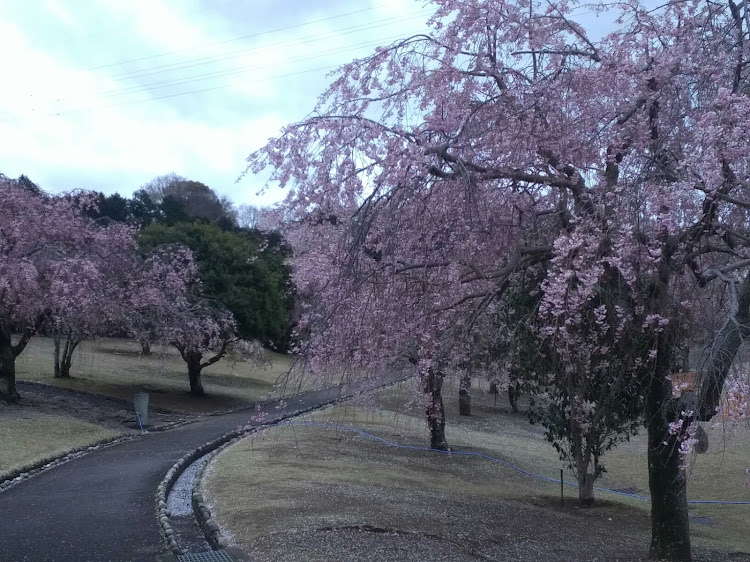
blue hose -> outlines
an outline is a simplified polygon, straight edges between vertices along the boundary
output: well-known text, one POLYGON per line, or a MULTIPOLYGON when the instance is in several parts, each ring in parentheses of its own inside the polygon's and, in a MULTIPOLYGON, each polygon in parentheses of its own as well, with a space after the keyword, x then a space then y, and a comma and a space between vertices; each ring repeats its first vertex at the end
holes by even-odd
POLYGON ((144 429, 141 420, 140 414, 137 411, 136 413, 138 420, 139 425, 143 435, 149 433, 145 430, 144 429))
MULTIPOLYGON (((558 483, 558 479, 548 477, 531 472, 517 466, 507 461, 476 452, 468 451, 447 451, 418 446, 399 444, 369 433, 357 428, 317 422, 297 421, 282 421, 268 426, 298 425, 340 430, 351 432, 392 447, 416 451, 425 451, 459 456, 478 457, 510 468, 527 476, 547 482, 558 483)), ((750 505, 750 501, 699 500, 687 500, 691 504, 745 505, 750 505)), ((598 487, 594 487, 596 491, 609 493, 649 501, 651 497, 623 491, 598 487)), ((578 483, 563 481, 566 486, 578 487, 578 483)))

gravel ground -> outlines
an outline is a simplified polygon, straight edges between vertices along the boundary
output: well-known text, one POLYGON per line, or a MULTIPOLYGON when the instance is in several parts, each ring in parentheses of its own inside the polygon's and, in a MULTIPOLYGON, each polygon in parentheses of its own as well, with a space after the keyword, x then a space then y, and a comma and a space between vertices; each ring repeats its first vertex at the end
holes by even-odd
POLYGON ((436 538, 392 532, 385 532, 355 529, 332 529, 284 533, 263 537, 256 541, 248 553, 250 560, 282 562, 348 562, 354 560, 366 560, 370 562, 390 562, 424 560, 432 562, 473 562, 487 559, 463 550, 459 546, 436 538))

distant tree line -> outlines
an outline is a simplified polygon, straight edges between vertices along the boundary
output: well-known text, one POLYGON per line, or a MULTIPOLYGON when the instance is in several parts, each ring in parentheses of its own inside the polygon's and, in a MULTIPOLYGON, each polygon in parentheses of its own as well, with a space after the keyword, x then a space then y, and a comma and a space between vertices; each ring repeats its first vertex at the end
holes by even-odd
MULTIPOLYGON (((257 228, 260 209, 249 205, 235 206, 229 198, 218 196, 208 185, 171 173, 153 179, 134 192, 130 198, 118 194, 93 193, 93 203, 84 209, 85 214, 103 226, 115 223, 130 224, 138 229, 137 239, 142 252, 148 253, 163 245, 184 245, 191 250, 197 264, 204 297, 225 306, 235 317, 239 338, 258 340, 268 347, 283 352, 288 349, 290 325, 289 317, 293 302, 289 271, 285 263, 291 252, 279 232, 264 232, 257 228)), ((39 189, 28 177, 22 176, 16 181, 32 189, 39 189)), ((140 339, 146 353, 149 349, 148 337, 140 339)))
MULTIPOLYGON (((205 395, 201 380, 201 371, 227 355, 260 363, 264 361, 264 350, 257 342, 242 338, 234 315, 222 301, 205 293, 198 265, 190 248, 183 244, 169 242, 153 243, 148 251, 137 241, 138 230, 112 219, 103 224, 87 215, 96 207, 97 194, 80 192, 57 195, 45 193, 26 177, 14 181, 0 174, 0 285, 0 400, 13 402, 20 398, 15 383, 15 362, 33 336, 42 332, 54 339, 54 377, 69 378, 74 351, 84 338, 121 336, 136 339, 147 349, 152 342, 175 347, 186 363, 191 393, 197 396, 205 395)), ((235 257, 241 263, 258 261, 264 247, 246 245, 235 257)), ((214 245, 214 253, 223 256, 224 248, 214 245)), ((219 227, 207 224, 197 226, 210 229, 219 227)))

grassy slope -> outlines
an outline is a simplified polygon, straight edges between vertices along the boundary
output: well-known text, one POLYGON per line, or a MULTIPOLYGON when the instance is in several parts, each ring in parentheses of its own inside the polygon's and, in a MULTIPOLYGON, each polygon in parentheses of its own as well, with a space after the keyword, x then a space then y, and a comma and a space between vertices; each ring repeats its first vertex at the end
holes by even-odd
POLYGON ((17 361, 17 376, 19 380, 33 381, 130 400, 135 392, 143 390, 151 392, 150 403, 156 407, 185 412, 204 413, 238 406, 260 400, 272 390, 275 382, 289 367, 289 357, 272 353, 272 364, 265 368, 242 362, 233 364, 227 360, 220 361, 203 371, 203 385, 209 396, 205 398, 190 397, 186 365, 173 348, 155 348, 152 356, 141 356, 139 344, 126 340, 110 340, 84 341, 75 352, 71 371, 72 379, 53 379, 53 344, 50 338, 34 337, 17 361))
MULTIPOLYGON (((234 534, 239 545, 263 557, 263 548, 279 548, 269 537, 280 536, 291 554, 301 534, 290 535, 287 531, 365 524, 424 534, 431 533, 493 558, 492 549, 501 545, 503 556, 520 549, 519 560, 535 552, 566 559, 595 559, 606 544, 609 559, 645 554, 649 538, 648 502, 601 493, 602 506, 589 510, 576 509, 574 500, 559 508, 559 486, 535 480, 509 469, 484 460, 394 449, 346 432, 298 426, 271 430, 260 437, 249 438, 220 455, 208 478, 209 495, 214 499, 218 519, 234 534)), ((473 450, 504 459, 545 476, 558 477, 561 464, 538 428, 529 426, 523 417, 510 415, 505 408, 494 409, 488 395, 474 390, 474 417, 457 419, 455 393, 448 391, 448 440, 455 449, 473 450)), ((340 406, 315 415, 311 419, 359 427, 397 442, 424 445, 425 431, 419 410, 411 414, 399 414, 403 389, 382 393, 376 408, 340 406)), ((691 470, 690 497, 698 499, 712 498, 750 500, 745 471, 750 462, 747 432, 732 440, 724 453, 712 453, 696 458, 691 470)), ((698 558, 725 559, 721 553, 737 549, 750 551, 750 538, 747 533, 748 506, 702 507, 690 508, 695 515, 715 518, 717 525, 693 524, 692 530, 698 558)), ((601 486, 648 491, 643 438, 638 438, 607 456, 609 471, 601 486)), ((566 498, 576 497, 576 488, 566 488, 566 498)), ((710 435, 715 450, 719 432, 710 435)), ((299 551, 315 547, 300 544, 299 551)))
POLYGON ((9 407, 2 407, 0 411, 0 480, 10 471, 42 458, 54 455, 116 435, 114 431, 70 417, 45 415, 37 412, 22 411, 19 407, 15 412, 9 407))

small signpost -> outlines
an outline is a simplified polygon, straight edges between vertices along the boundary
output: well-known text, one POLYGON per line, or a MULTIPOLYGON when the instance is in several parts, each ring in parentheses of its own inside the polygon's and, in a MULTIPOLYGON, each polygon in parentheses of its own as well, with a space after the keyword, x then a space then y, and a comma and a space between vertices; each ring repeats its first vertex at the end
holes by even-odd
POLYGON ((148 412, 149 394, 145 392, 139 392, 134 394, 134 404, 137 417, 142 430, 145 426, 149 425, 148 412))

